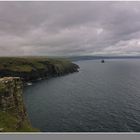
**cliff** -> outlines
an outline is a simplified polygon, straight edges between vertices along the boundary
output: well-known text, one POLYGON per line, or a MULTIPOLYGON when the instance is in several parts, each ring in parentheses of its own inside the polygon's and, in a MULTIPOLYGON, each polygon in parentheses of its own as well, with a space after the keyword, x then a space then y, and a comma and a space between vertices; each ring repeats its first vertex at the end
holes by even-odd
POLYGON ((56 58, 38 57, 0 57, 0 77, 8 76, 17 77, 21 77, 23 81, 33 81, 39 79, 46 78, 63 75, 66 74, 76 72, 78 71, 79 66, 65 59, 56 58))
POLYGON ((22 89, 23 85, 21 79, 17 77, 5 77, 0 79, 0 131, 3 132, 20 131, 26 132, 33 131, 39 131, 36 129, 32 128, 32 127, 28 119, 27 113, 23 102, 22 93, 22 89))
POLYGON ((12 131, 19 132, 39 131, 37 129, 33 128, 32 127, 28 119, 27 113, 23 102, 22 95, 22 91, 23 83, 28 81, 32 81, 56 76, 60 76, 66 74, 76 72, 78 72, 79 66, 67 60, 63 59, 59 59, 57 58, 55 59, 43 57, 0 57, 0 77, 4 78, 0 78, 0 132, 14 132, 12 131))

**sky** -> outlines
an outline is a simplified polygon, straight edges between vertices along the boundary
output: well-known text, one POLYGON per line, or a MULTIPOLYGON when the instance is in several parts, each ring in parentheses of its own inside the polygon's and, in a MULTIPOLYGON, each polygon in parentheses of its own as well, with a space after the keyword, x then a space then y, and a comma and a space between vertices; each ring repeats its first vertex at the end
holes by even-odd
POLYGON ((113 56, 140 55, 140 2, 98 2, 93 1, 91 2, 78 2, 74 1, 68 2, 69 1, 57 2, 52 1, 44 2, 4 2, 0 1, 0 56, 24 56, 28 55, 49 56, 65 56, 88 55, 98 55, 113 56))

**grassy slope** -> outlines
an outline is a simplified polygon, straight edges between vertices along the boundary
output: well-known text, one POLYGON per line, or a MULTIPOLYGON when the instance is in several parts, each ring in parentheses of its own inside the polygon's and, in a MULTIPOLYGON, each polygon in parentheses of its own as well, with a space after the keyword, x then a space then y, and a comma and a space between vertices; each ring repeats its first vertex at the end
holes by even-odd
POLYGON ((56 58, 38 57, 0 57, 0 77, 8 76, 19 77, 23 78, 26 81, 35 80, 39 78, 44 78, 50 76, 66 74, 68 73, 75 72, 77 71, 78 67, 77 65, 72 63, 68 60, 60 58, 56 58))
POLYGON ((69 60, 57 58, 53 59, 55 58, 38 57, 0 57, 0 70, 9 70, 14 71, 25 72, 29 72, 35 69, 35 68, 38 69, 43 69, 47 66, 42 62, 48 62, 48 63, 58 67, 62 69, 68 67, 72 65, 72 64, 69 60))
POLYGON ((4 132, 18 132, 16 131, 21 132, 37 132, 40 130, 31 127, 31 126, 28 121, 24 121, 23 124, 23 126, 19 129, 17 131, 16 126, 17 122, 18 124, 18 120, 17 117, 13 114, 12 116, 12 113, 4 112, 0 111, 0 129, 3 128, 5 129, 1 131, 4 132))

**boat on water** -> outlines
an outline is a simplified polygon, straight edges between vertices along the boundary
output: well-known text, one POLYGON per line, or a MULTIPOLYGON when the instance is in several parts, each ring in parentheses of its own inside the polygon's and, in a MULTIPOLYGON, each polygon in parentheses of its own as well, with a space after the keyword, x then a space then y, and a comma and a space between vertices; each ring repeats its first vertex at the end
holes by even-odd
POLYGON ((28 86, 33 85, 31 84, 33 83, 29 82, 25 84, 28 86))
POLYGON ((102 61, 101 59, 101 63, 105 63, 105 62, 104 58, 102 61))

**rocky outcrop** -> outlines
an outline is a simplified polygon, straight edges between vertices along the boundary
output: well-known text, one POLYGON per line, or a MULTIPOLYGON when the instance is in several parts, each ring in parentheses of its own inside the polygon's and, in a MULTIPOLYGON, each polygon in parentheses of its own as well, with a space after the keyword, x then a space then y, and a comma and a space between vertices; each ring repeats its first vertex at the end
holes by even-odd
POLYGON ((5 77, 0 79, 0 131, 4 132, 11 131, 37 131, 36 129, 32 128, 32 127, 28 119, 27 113, 23 102, 22 94, 22 90, 23 84, 19 77, 5 77))

